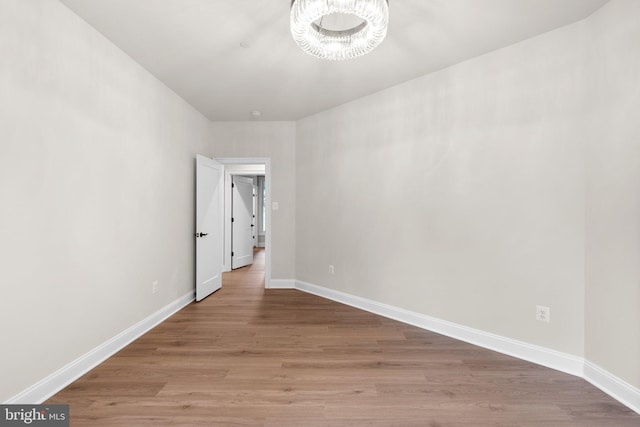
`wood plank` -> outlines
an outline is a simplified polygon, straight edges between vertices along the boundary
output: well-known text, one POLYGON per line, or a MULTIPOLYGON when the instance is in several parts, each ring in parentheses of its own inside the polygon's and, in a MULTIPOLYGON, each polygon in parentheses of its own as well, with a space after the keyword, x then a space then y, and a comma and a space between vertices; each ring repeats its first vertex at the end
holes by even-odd
POLYGON ((640 416, 581 379, 294 290, 264 290, 264 250, 258 250, 253 265, 224 275, 222 289, 202 302, 188 306, 50 399, 48 403, 70 403, 71 425, 76 426, 401 426, 519 426, 542 425, 565 426, 640 426, 640 416))

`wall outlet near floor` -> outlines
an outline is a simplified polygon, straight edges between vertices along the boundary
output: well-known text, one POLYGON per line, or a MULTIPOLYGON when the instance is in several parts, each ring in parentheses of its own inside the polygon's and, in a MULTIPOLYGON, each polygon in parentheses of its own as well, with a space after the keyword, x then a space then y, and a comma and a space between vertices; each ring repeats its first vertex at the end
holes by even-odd
POLYGON ((549 307, 537 305, 536 308, 536 320, 545 322, 549 323, 550 321, 550 309, 549 307))
POLYGON ((159 283, 157 280, 152 283, 152 294, 156 294, 158 291, 159 287, 159 283))
POLYGON ((330 275, 334 275, 335 273, 334 265, 329 265, 329 271, 330 275))

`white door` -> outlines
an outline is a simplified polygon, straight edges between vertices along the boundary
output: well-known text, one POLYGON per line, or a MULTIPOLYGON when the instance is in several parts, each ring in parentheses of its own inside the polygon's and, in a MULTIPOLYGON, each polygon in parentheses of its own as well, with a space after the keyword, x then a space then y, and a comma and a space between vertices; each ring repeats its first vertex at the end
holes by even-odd
POLYGON ((257 189, 257 185, 253 184, 252 201, 252 246, 253 248, 257 247, 257 241, 258 237, 257 235, 258 231, 257 220, 256 216, 258 211, 257 202, 257 196, 258 192, 257 189))
POLYGON ((196 271, 196 301, 200 301, 221 287, 223 251, 222 214, 222 200, 223 166, 217 162, 201 155, 197 155, 196 160, 196 271))
POLYGON ((239 176, 233 176, 232 181, 232 245, 231 268, 236 269, 253 263, 253 222, 252 218, 253 212, 253 179, 239 176))

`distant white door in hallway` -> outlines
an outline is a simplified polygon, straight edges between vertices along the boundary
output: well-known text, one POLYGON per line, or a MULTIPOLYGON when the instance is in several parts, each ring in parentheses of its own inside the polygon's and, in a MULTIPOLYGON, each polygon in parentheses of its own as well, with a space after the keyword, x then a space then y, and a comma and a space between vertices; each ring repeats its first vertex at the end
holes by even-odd
POLYGON ((253 179, 240 176, 233 176, 232 183, 232 247, 231 268, 236 269, 253 263, 253 230, 254 226, 253 221, 253 179))

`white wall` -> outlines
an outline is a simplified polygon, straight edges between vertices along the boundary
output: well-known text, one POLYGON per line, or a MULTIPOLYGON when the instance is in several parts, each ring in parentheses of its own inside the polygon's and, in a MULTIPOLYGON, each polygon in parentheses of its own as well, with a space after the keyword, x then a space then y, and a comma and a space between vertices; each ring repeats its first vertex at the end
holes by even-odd
POLYGON ((3 343, 0 358, 0 401, 6 400, 179 297, 193 291, 193 256, 194 154, 209 152, 210 130, 208 121, 59 2, 34 0, 3 0, 0 4, 0 240, 0 281, 3 295, 0 299, 0 334, 3 343), (159 280, 159 293, 151 295, 151 283, 159 280))
POLYGON ((297 129, 296 277, 301 280, 581 357, 634 386, 640 388, 640 124, 640 1, 613 0, 588 19, 299 121, 297 129), (551 324, 534 321, 536 304, 551 306, 551 324), (328 264, 335 264, 335 276, 329 275, 328 264))
POLYGON ((209 154, 213 157, 271 157, 271 192, 272 201, 279 203, 279 209, 271 212, 271 234, 272 278, 276 280, 291 280, 295 278, 295 239, 294 235, 295 229, 295 122, 212 122, 211 126, 212 136, 212 148, 209 154))
POLYGON ((489 332, 577 355, 584 354, 584 169, 582 151, 585 133, 584 80, 585 35, 584 24, 578 23, 438 72, 299 121, 298 127, 297 164, 297 250, 296 271, 298 279, 489 332), (535 321, 535 305, 551 306, 553 322, 548 324, 535 321), (335 276, 328 275, 328 264, 335 264, 335 276))
POLYGON ((640 389, 640 120, 640 12, 640 2, 636 0, 612 1, 590 20, 591 32, 590 64, 594 71, 594 99, 590 116, 591 130, 587 148, 586 261, 586 355, 588 359, 640 389))

